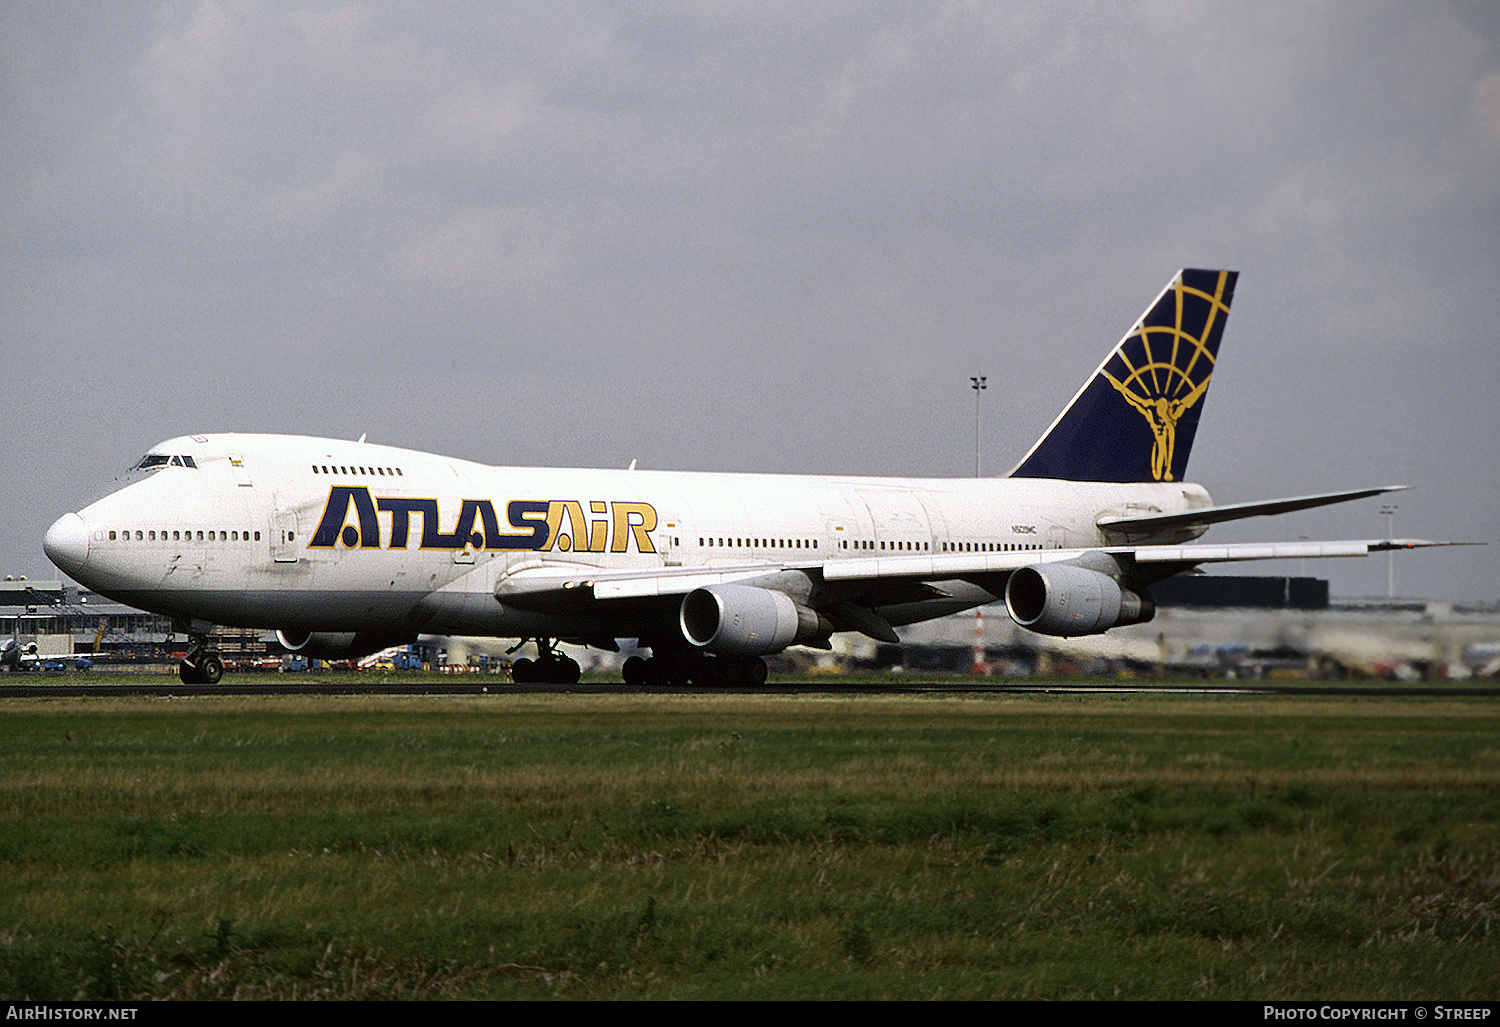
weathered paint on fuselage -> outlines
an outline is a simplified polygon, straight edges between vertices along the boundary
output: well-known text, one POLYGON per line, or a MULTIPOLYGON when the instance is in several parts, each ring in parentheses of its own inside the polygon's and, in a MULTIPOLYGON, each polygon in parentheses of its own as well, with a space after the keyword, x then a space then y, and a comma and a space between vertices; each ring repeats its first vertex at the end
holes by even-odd
MULTIPOLYGON (((186 622, 318 631, 362 630, 565 637, 606 631, 624 638, 635 625, 615 621, 604 608, 585 614, 516 608, 495 599, 496 585, 507 575, 531 566, 573 564, 601 570, 735 566, 758 561, 802 568, 875 555, 1078 548, 1109 542, 1095 523, 1101 515, 1176 511, 1210 505, 1204 489, 1183 483, 1101 484, 1029 479, 922 479, 497 467, 379 445, 276 435, 215 435, 173 438, 151 453, 191 455, 194 466, 165 465, 80 511, 73 564, 62 569, 105 596, 186 622)), ((946 603, 914 604, 901 621, 909 622, 989 600, 973 590, 946 603)), ((1185 541, 1182 535, 1133 541, 1185 541)))

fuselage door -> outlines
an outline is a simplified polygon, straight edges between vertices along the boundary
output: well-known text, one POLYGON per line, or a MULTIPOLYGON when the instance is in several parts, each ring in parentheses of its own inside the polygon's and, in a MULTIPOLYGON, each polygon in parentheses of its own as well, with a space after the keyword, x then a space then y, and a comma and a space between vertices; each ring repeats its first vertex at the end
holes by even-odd
POLYGON ((650 535, 653 544, 664 566, 681 566, 682 560, 678 543, 682 530, 680 521, 677 517, 661 516, 659 528, 650 535))
POLYGON ((273 561, 277 563, 297 563, 300 558, 301 544, 298 539, 298 524, 295 510, 274 510, 271 539, 273 561))

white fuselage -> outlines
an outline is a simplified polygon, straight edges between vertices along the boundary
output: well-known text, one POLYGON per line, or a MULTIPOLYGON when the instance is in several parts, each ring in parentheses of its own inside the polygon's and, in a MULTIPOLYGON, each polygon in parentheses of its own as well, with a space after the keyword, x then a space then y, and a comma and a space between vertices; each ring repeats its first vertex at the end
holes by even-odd
MULTIPOLYGON (((606 608, 580 616, 565 609, 517 608, 496 598, 504 579, 530 569, 568 565, 599 571, 745 566, 820 568, 842 561, 904 555, 1084 548, 1112 542, 1098 526, 1099 517, 1179 511, 1209 506, 1206 491, 1190 484, 1098 484, 1030 479, 917 479, 496 467, 380 445, 278 435, 216 435, 177 438, 152 449, 154 466, 128 485, 58 522, 48 534, 48 553, 73 577, 111 599, 177 618, 185 627, 215 624, 320 631, 411 631, 515 637, 637 634, 642 625, 611 620, 606 608)), ((983 590, 971 588, 940 604, 904 603, 893 623, 909 622, 988 600, 983 590)), ((1186 532, 1137 542, 1178 542, 1199 532, 1186 532)))

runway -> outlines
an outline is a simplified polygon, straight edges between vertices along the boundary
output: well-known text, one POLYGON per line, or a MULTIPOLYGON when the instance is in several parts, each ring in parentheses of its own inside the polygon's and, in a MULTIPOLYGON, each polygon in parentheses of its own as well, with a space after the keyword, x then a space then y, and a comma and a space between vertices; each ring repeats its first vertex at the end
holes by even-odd
POLYGON ((833 694, 878 696, 940 694, 1048 695, 1125 695, 1140 694, 1269 696, 1500 697, 1500 686, 1487 685, 1288 682, 1241 681, 1233 682, 1168 681, 1164 682, 986 679, 970 681, 959 678, 860 680, 845 682, 823 678, 772 681, 754 687, 628 686, 620 682, 583 682, 572 685, 531 683, 514 684, 497 675, 429 676, 411 680, 375 679, 366 675, 332 675, 309 678, 300 675, 226 676, 216 685, 184 684, 172 675, 105 675, 54 677, 18 675, 0 682, 0 698, 54 698, 144 696, 168 697, 277 695, 460 696, 563 694, 580 695, 689 695, 694 694, 787 695, 833 694))

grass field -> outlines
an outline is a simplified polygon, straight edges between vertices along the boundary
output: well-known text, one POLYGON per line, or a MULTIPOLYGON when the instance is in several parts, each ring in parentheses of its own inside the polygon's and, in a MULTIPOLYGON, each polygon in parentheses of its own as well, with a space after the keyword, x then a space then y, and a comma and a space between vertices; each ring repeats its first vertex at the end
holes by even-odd
POLYGON ((281 998, 987 998, 1500 999, 1500 705, 1492 699, 1165 697, 588 697, 499 695, 483 698, 11 699, 0 706, 0 997, 10 999, 281 998))

